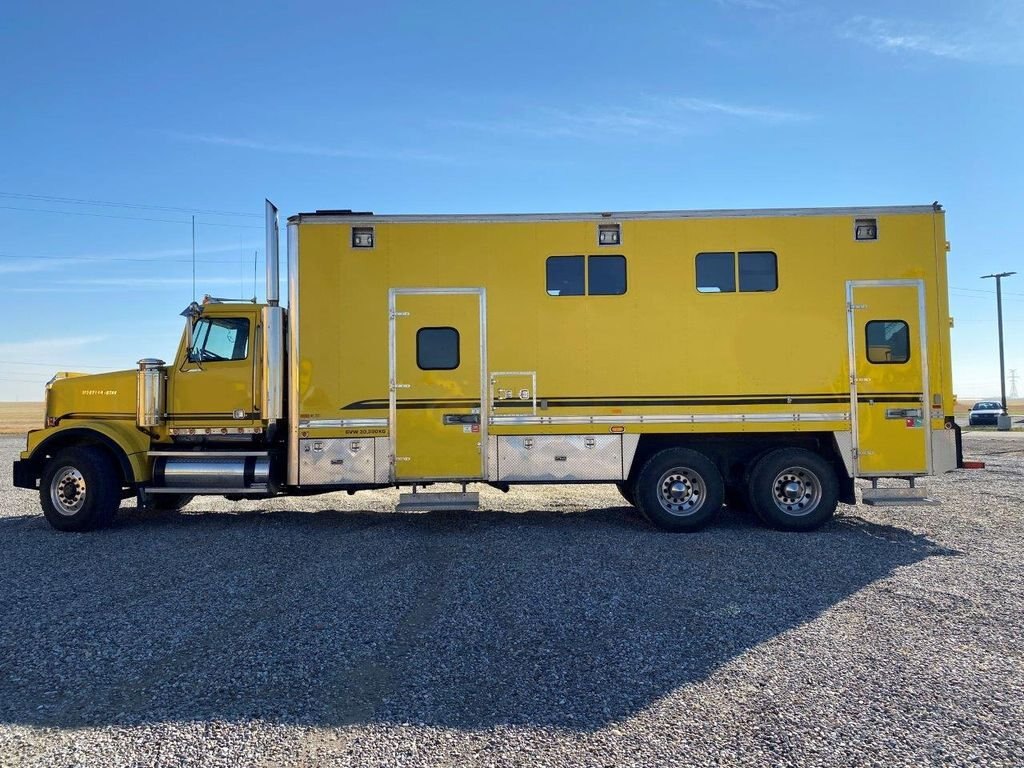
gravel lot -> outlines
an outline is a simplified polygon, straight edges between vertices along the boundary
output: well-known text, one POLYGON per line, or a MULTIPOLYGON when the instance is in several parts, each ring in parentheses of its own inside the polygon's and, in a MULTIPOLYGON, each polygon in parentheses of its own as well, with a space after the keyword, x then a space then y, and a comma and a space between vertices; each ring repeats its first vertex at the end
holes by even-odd
POLYGON ((959 472, 931 482, 938 508, 843 508, 835 521, 815 534, 781 534, 758 527, 747 515, 727 511, 716 525, 698 535, 661 535, 631 516, 613 489, 598 486, 485 492, 484 505, 499 512, 395 515, 392 492, 234 503, 199 499, 179 515, 146 515, 125 508, 114 529, 92 534, 58 534, 45 525, 34 493, 11 489, 9 465, 23 440, 0 438, 0 764, 5 766, 124 765, 648 765, 1024 764, 1024 435, 967 434, 967 454, 988 461, 987 471, 959 472))

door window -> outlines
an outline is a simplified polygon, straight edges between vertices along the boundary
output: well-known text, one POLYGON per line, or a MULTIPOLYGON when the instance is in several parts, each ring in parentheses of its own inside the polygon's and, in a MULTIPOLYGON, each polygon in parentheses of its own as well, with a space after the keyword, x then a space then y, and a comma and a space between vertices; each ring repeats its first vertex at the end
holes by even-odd
POLYGON ((899 320, 873 320, 866 323, 866 352, 868 361, 877 364, 899 364, 908 362, 910 358, 909 335, 909 328, 906 322, 899 320))
POLYGON ((454 327, 426 327, 418 329, 416 337, 417 365, 421 370, 453 370, 459 367, 460 362, 459 339, 459 333, 454 327))
POLYGON ((192 338, 191 350, 191 361, 196 362, 214 362, 246 359, 248 351, 249 320, 244 318, 221 318, 202 318, 195 325, 192 338))

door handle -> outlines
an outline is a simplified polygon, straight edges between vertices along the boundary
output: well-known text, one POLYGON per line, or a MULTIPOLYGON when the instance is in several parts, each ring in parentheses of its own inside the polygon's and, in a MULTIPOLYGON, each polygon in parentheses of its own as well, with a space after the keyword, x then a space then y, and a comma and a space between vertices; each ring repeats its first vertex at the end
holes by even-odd
POLYGON ((480 422, 480 418, 479 414, 443 414, 443 425, 478 425, 480 422))

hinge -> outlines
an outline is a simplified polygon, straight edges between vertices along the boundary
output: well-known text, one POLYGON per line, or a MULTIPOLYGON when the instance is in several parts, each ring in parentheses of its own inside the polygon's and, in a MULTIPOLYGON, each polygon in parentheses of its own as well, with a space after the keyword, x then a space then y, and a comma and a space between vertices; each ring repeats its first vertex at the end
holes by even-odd
POLYGON ((872 380, 868 377, 858 377, 852 373, 849 378, 850 384, 853 385, 859 383, 867 383, 872 380))
POLYGON ((393 458, 393 462, 397 463, 398 462, 402 462, 411 461, 410 457, 402 456, 394 456, 393 458))
POLYGON ((394 391, 398 389, 406 388, 410 388, 412 386, 409 384, 402 384, 394 382, 391 382, 390 387, 390 391, 394 391))
POLYGON ((862 305, 851 303, 847 303, 847 310, 851 312, 856 310, 860 310, 867 309, 867 305, 862 305))
POLYGON ((410 313, 406 312, 395 311, 390 313, 390 318, 395 319, 401 317, 408 317, 410 313))

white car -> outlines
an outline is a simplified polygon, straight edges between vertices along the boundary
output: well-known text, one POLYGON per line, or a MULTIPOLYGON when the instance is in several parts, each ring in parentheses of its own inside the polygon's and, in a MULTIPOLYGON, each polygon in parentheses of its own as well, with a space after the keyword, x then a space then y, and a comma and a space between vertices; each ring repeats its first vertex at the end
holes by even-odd
POLYGON ((1000 402, 992 401, 978 401, 971 409, 969 413, 969 426, 984 425, 996 425, 998 417, 1004 412, 1000 402))

